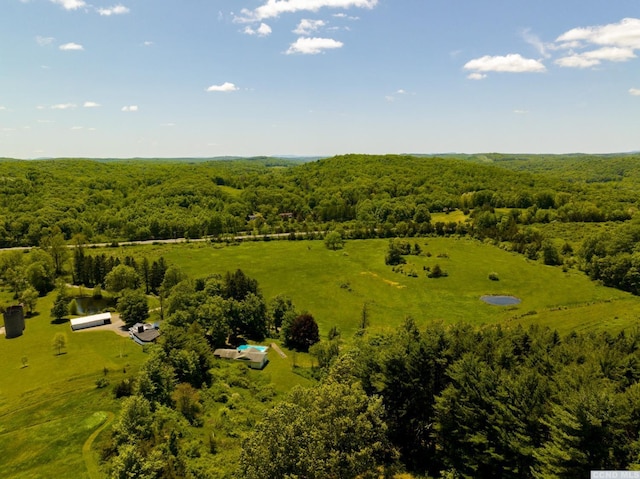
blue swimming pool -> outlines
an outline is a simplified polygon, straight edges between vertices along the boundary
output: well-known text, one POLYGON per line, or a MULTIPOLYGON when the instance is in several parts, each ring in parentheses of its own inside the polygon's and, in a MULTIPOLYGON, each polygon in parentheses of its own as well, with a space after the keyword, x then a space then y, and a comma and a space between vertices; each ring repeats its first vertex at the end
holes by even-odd
POLYGON ((254 345, 245 344, 245 345, 238 346, 237 349, 238 351, 242 351, 246 350, 250 348, 253 348, 261 352, 265 352, 268 350, 268 346, 254 345))

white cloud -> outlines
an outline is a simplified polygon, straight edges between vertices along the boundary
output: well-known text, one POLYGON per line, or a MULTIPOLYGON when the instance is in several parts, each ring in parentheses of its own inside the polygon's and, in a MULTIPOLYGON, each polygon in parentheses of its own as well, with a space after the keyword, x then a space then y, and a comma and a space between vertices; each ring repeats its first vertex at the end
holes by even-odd
POLYGON ((475 80, 482 80, 486 78, 488 76, 485 74, 475 72, 477 73, 472 73, 467 76, 468 79, 475 80))
POLYGON ((220 85, 212 85, 205 90, 208 92, 231 92, 236 91, 239 89, 235 84, 228 82, 226 82, 220 85))
POLYGON ((150 46, 154 45, 154 42, 150 41, 144 41, 143 44, 145 46, 150 46))
POLYGON ((121 111, 126 112, 134 112, 138 111, 138 106, 136 105, 128 105, 122 107, 121 111))
POLYGON ((241 9, 241 16, 236 16, 234 21, 243 22, 261 21, 265 19, 277 17, 284 13, 293 13, 301 11, 309 11, 316 12, 323 8, 341 8, 345 9, 355 7, 373 9, 377 4, 379 0, 266 0, 265 4, 253 10, 245 9, 241 9))
POLYGON ((512 111, 515 114, 524 115, 529 113, 529 111, 528 110, 516 109, 512 111))
POLYGON ((59 110, 63 110, 76 108, 77 105, 72 103, 66 103, 62 104, 56 104, 51 106, 50 108, 52 109, 59 110))
POLYGON ((261 37, 265 37, 271 34, 272 30, 270 26, 264 23, 261 23, 259 27, 256 29, 251 28, 253 27, 247 26, 243 31, 244 33, 250 35, 255 35, 261 37))
POLYGON ((634 18, 625 18, 618 23, 580 28, 573 29, 559 36, 555 41, 564 44, 569 43, 575 45, 584 42, 597 45, 612 46, 623 48, 640 49, 640 19, 634 18))
POLYGON ((50 45, 54 42, 55 38, 53 37, 48 37, 36 36, 35 40, 39 46, 46 46, 50 45))
POLYGON ((548 58, 549 56, 547 50, 547 46, 542 42, 538 36, 532 33, 530 29, 526 29, 522 31, 522 36, 526 43, 527 43, 536 49, 537 52, 542 56, 548 58))
POLYGON ((640 96, 640 89, 636 88, 630 88, 629 90, 629 94, 633 96, 640 96))
POLYGON ((605 47, 599 49, 578 54, 573 54, 566 57, 559 58, 554 62, 558 65, 564 67, 587 68, 593 66, 599 65, 603 60, 617 62, 623 62, 637 57, 631 48, 605 47))
POLYGON ((125 14, 130 12, 129 8, 120 4, 107 8, 100 8, 99 7, 98 12, 101 16, 105 16, 118 15, 125 14))
POLYGON ((340 48, 343 46, 343 42, 328 38, 313 38, 301 37, 296 40, 296 42, 292 43, 286 53, 287 54, 294 54, 298 53, 303 54, 318 54, 323 52, 323 50, 340 48))
POLYGON ((557 59, 554 63, 562 67, 577 68, 588 68, 600 64, 600 61, 596 59, 591 59, 584 57, 581 55, 569 55, 571 56, 564 57, 557 59))
POLYGON ((81 126, 74 126, 70 128, 72 129, 70 130, 81 130, 85 128, 81 126))
POLYGON ((8 109, 4 106, 1 106, 0 104, 0 111, 5 111, 8 109))
POLYGON ((83 105, 84 108, 94 108, 102 106, 98 103, 90 101, 86 101, 83 105))
POLYGON ((85 49, 82 45, 75 43, 71 42, 61 45, 60 45, 59 49, 65 51, 81 51, 85 49))
POLYGON ((86 2, 83 0, 49 0, 53 3, 61 6, 66 10, 75 10, 86 6, 86 2))
POLYGON ((293 32, 299 35, 308 35, 322 27, 325 26, 325 22, 322 20, 316 20, 302 19, 296 28, 293 32))
POLYGON ((509 54, 505 56, 484 56, 480 58, 474 59, 468 62, 464 65, 464 69, 479 72, 507 72, 514 73, 537 72, 542 72, 547 71, 545 67, 540 61, 533 59, 528 59, 524 58, 519 54, 509 54))

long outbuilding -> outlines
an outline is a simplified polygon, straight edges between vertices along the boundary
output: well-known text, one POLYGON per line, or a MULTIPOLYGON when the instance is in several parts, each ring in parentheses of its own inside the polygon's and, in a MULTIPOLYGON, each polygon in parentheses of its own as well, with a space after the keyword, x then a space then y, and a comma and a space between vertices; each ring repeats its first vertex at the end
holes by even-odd
POLYGON ((76 318, 71 320, 71 329, 75 331, 77 330, 90 328, 107 324, 111 322, 111 312, 102 313, 78 318, 76 318))

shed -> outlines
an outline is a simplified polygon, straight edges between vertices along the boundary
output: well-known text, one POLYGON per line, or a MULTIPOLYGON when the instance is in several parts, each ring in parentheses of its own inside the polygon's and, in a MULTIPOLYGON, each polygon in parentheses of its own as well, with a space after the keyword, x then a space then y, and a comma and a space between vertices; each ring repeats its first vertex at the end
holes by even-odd
POLYGON ((111 312, 102 313, 78 318, 76 318, 71 320, 71 329, 75 331, 77 330, 90 328, 107 324, 111 322, 111 312))

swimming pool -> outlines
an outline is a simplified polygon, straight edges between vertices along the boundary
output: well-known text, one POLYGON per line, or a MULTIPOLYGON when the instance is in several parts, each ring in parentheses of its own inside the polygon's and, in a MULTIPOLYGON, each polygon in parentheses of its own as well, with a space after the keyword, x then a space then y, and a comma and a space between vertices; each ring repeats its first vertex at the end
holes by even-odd
POLYGON ((247 344, 239 346, 237 348, 238 351, 244 351, 250 348, 253 348, 261 352, 265 352, 268 350, 268 346, 254 345, 247 344))

